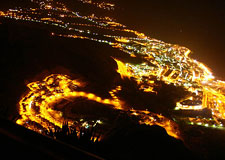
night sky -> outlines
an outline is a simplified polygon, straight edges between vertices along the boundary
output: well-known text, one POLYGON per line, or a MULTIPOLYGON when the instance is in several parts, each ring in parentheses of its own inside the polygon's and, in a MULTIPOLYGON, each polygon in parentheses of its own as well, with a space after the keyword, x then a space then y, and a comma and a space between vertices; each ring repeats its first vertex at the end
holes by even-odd
POLYGON ((118 21, 119 21, 134 29, 142 32, 151 37, 170 43, 174 44, 178 44, 186 47, 193 51, 192 57, 205 64, 210 68, 211 68, 215 76, 216 76, 220 79, 225 79, 225 73, 224 71, 225 65, 224 61, 225 59, 225 1, 223 0, 159 0, 155 1, 149 0, 141 0, 139 1, 119 1, 118 4, 120 11, 117 16, 118 21))
MULTIPOLYGON (((224 64, 225 50, 225 1, 221 0, 214 1, 208 0, 197 0, 182 1, 174 0, 152 1, 127 1, 129 0, 117 1, 113 0, 117 7, 111 14, 119 22, 128 26, 128 28, 142 32, 149 36, 169 43, 182 45, 192 50, 194 54, 190 55, 211 68, 214 74, 218 79, 225 80, 224 64)), ((111 73, 107 70, 99 72, 95 72, 102 68, 106 68, 107 64, 114 64, 112 68, 114 74, 116 73, 115 68, 116 64, 112 62, 113 60, 105 54, 111 52, 116 55, 116 50, 108 49, 112 47, 105 47, 110 51, 105 52, 105 50, 98 48, 96 43, 89 42, 81 40, 65 41, 48 38, 48 31, 43 31, 43 34, 32 30, 32 26, 22 29, 12 24, 13 27, 3 28, 1 36, 2 58, 1 63, 2 74, 6 74, 2 80, 5 81, 1 84, 7 83, 4 88, 2 93, 6 90, 12 97, 12 93, 17 98, 13 104, 16 104, 23 90, 14 90, 16 86, 23 86, 26 88, 25 84, 32 80, 38 74, 52 67, 62 66, 68 69, 73 73, 82 68, 82 73, 88 75, 86 78, 93 81, 88 74, 98 73, 95 76, 97 82, 100 78, 99 74, 108 75, 104 73, 111 73), (74 53, 82 55, 89 55, 84 57, 85 61, 79 59, 74 53), (79 47, 72 44, 83 44, 85 47, 79 47), (94 55, 90 56, 90 53, 98 53, 98 57, 94 55), (86 64, 90 65, 95 63, 95 67, 90 67, 86 64), (52 43, 59 43, 59 45, 55 45, 52 43), (105 55, 108 59, 105 60, 105 55), (75 61, 82 62, 81 64, 75 61), (104 60, 100 62, 101 58, 104 60), (14 80, 18 80, 18 83, 14 80)), ((4 11, 17 6, 28 6, 29 0, 9 1, 0 1, 0 9, 4 11)), ((73 6, 70 0, 65 1, 73 6)), ((9 96, 5 96, 11 101, 9 96)))
MULTIPOLYGON (((225 56, 225 2, 224 0, 174 0, 142 0, 138 1, 134 0, 124 0, 122 1, 110 0, 116 4, 116 10, 112 14, 118 21, 132 29, 142 32, 149 36, 169 43, 182 45, 192 50, 193 52, 192 57, 207 65, 219 79, 225 79, 225 74, 224 70, 225 66, 224 60, 225 56)), ((6 10, 15 6, 26 6, 30 0, 9 0, 0 2, 0 10, 6 10)))
MULTIPOLYGON (((1 56, 0 61, 2 75, 1 80, 2 85, 0 95, 0 112, 2 117, 12 120, 18 118, 17 108, 18 102, 25 93, 27 89, 26 84, 32 81, 38 80, 51 73, 64 73, 76 78, 81 75, 80 79, 89 82, 85 91, 98 94, 106 98, 111 95, 106 94, 120 77, 116 71, 117 66, 111 56, 121 56, 123 52, 104 44, 87 40, 73 39, 50 36, 51 29, 42 28, 33 24, 19 23, 6 20, 2 26, 0 17, 0 52, 1 56)), ((109 0, 116 4, 116 8, 114 12, 110 13, 117 21, 125 25, 130 29, 136 30, 144 33, 148 36, 168 43, 181 45, 186 47, 193 51, 192 57, 205 64, 210 68, 218 79, 225 80, 225 61, 225 0, 138 0, 109 0)), ((0 10, 6 11, 17 6, 26 6, 30 0, 9 0, 0 2, 0 10)), ((131 135, 131 138, 146 133, 144 129, 140 133, 131 135)), ((213 140, 213 145, 217 146, 219 140, 215 142, 213 140)), ((73 0, 65 0, 69 5, 73 0)), ((150 128, 148 133, 154 133, 150 128)), ((146 154, 150 150, 146 148, 146 154)), ((172 144, 168 141, 167 146, 172 144)), ((220 137, 225 137, 221 133, 220 137)), ((141 141, 146 141, 143 137, 141 141)), ((158 141, 154 141, 159 145, 158 141)), ((127 141, 131 140, 128 137, 127 141)), ((124 143, 125 147, 128 144, 124 143)))

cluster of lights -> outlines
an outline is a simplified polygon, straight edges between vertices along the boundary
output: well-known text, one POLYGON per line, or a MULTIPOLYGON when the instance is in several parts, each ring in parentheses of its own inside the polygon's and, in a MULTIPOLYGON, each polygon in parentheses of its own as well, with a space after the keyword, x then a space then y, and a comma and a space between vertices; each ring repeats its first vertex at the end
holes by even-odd
MULTIPOLYGON (((69 126, 74 126, 75 121, 76 117, 72 120, 67 118, 63 116, 63 112, 59 111, 54 108, 55 104, 60 103, 60 101, 64 99, 71 100, 75 100, 80 97, 103 104, 114 109, 123 111, 128 112, 128 114, 137 116, 140 120, 140 122, 149 125, 157 125, 161 126, 165 128, 168 134, 174 137, 179 138, 177 129, 175 129, 176 124, 172 121, 168 119, 163 116, 147 111, 138 111, 133 109, 129 109, 130 107, 125 106, 123 102, 116 96, 117 92, 118 92, 122 89, 121 86, 117 86, 116 88, 109 92, 112 98, 113 99, 104 99, 92 93, 88 93, 78 90, 83 87, 82 83, 76 80, 71 80, 68 76, 64 75, 56 74, 52 74, 44 79, 43 81, 38 81, 30 83, 27 85, 30 90, 30 92, 21 99, 19 103, 19 111, 21 118, 16 121, 16 123, 38 132, 45 130, 53 129, 56 127, 62 128, 63 122, 67 121, 69 126)), ((77 125, 87 128, 94 127, 98 124, 103 124, 102 120, 98 120, 89 122, 81 118, 80 121, 77 125)))
MULTIPOLYGON (((126 77, 135 79, 139 85, 141 90, 148 92, 153 92, 154 82, 151 77, 156 77, 168 84, 172 84, 183 87, 191 93, 191 96, 181 101, 177 103, 176 110, 199 110, 207 108, 212 112, 213 124, 208 126, 222 126, 225 118, 225 97, 224 86, 225 82, 216 80, 211 71, 203 64, 189 57, 191 51, 184 47, 167 43, 147 36, 145 34, 129 29, 124 25, 117 22, 112 18, 108 17, 99 17, 95 14, 87 15, 82 15, 81 13, 69 10, 64 4, 53 0, 30 0, 34 3, 38 4, 39 8, 23 8, 11 9, 6 12, 0 11, 0 16, 13 19, 44 24, 48 26, 54 26, 63 29, 63 33, 58 32, 52 32, 52 36, 58 36, 70 38, 87 39, 101 43, 105 43, 124 52, 134 58, 139 57, 144 61, 140 64, 134 64, 115 59, 118 65, 118 73, 120 73, 122 78, 126 77), (79 23, 81 19, 83 23, 79 23), (189 104, 190 100, 193 104, 189 104)), ((38 123, 44 126, 50 123, 60 127, 62 124, 61 113, 55 111, 54 116, 51 120, 48 115, 41 115, 33 111, 32 106, 37 103, 36 99, 41 92, 36 95, 38 88, 35 88, 35 95, 28 94, 20 102, 20 113, 22 117, 17 123, 24 124, 29 119, 38 123), (48 122, 43 121, 42 118, 47 119, 48 122)), ((67 93, 69 97, 77 95, 82 96, 100 103, 113 105, 117 109, 124 110, 118 97, 116 97, 114 91, 110 92, 112 100, 96 100, 101 98, 88 93, 72 91, 70 92, 65 91, 60 94, 60 98, 65 97, 67 93)), ((91 0, 79 0, 83 3, 87 3, 103 9, 111 10, 114 8, 114 4, 102 2, 103 3, 96 3, 91 0)), ((157 120, 157 118, 150 122, 152 114, 138 111, 132 111, 132 114, 142 115, 142 123, 151 124, 157 120)), ((39 105, 40 109, 47 113, 52 110, 45 105, 50 97, 43 100, 43 105, 39 105)), ((170 123, 170 127, 175 124, 164 119, 159 122, 167 124, 170 123)), ((207 124, 200 122, 195 123, 192 118, 191 123, 199 125, 207 126, 207 124)), ((54 97, 59 94, 54 91, 50 94, 54 97)), ((32 93, 34 88, 29 85, 32 93)), ((165 124, 163 128, 169 128, 165 124)), ((175 130, 172 134, 176 135, 175 130)), ((52 98, 55 100, 58 98, 52 98)))
POLYGON ((102 2, 98 3, 99 2, 93 2, 93 0, 78 0, 85 4, 86 2, 86 4, 90 4, 102 9, 108 10, 111 11, 109 10, 114 10, 115 8, 114 9, 115 5, 111 3, 102 2))
POLYGON ((191 125, 196 125, 205 127, 210 128, 225 129, 225 128, 222 122, 215 123, 215 120, 211 118, 199 118, 198 116, 195 118, 190 118, 192 117, 186 118, 184 118, 186 122, 187 123, 191 125))
MULTIPOLYGON (((27 85, 30 90, 30 92, 20 100, 19 105, 19 111, 21 118, 17 120, 17 124, 23 125, 33 130, 39 130, 40 126, 43 130, 44 129, 48 130, 49 127, 53 128, 56 126, 61 128, 64 122, 67 121, 70 126, 74 124, 74 120, 67 119, 63 116, 63 112, 59 111, 54 108, 54 105, 58 103, 62 100, 65 99, 69 100, 78 98, 79 97, 85 98, 89 100, 111 106, 115 108, 121 108, 120 101, 112 99, 104 99, 91 93, 87 93, 82 91, 78 91, 78 88, 84 86, 78 81, 69 79, 68 76, 64 75, 56 74, 52 74, 44 79, 43 81, 32 82, 27 85), (36 125, 39 124, 39 127, 36 125)), ((89 127, 88 122, 83 122, 80 126, 89 127)), ((93 124, 94 127, 97 123, 101 124, 103 123, 99 120, 93 124)))

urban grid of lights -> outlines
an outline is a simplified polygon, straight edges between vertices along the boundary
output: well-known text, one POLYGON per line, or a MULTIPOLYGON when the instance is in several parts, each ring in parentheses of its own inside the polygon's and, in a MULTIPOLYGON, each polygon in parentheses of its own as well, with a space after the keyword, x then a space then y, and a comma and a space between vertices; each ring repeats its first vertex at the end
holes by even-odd
MULTIPOLYGON (((62 2, 54 0, 30 0, 39 7, 33 8, 21 8, 11 9, 6 12, 0 11, 0 16, 7 18, 43 24, 61 29, 62 30, 52 32, 52 36, 57 36, 71 38, 85 39, 107 44, 122 51, 134 58, 136 57, 144 59, 141 64, 135 64, 116 59, 118 67, 118 73, 123 77, 133 78, 144 92, 154 92, 154 82, 153 77, 163 81, 167 84, 173 84, 176 86, 181 86, 191 93, 189 97, 184 99, 176 104, 175 110, 195 110, 199 111, 206 108, 211 111, 211 118, 195 117, 186 117, 185 121, 189 124, 223 129, 225 116, 225 92, 224 88, 225 82, 215 79, 211 71, 202 63, 189 57, 191 51, 184 47, 167 43, 156 39, 151 38, 140 32, 129 29, 124 25, 117 22, 112 18, 108 17, 101 17, 94 14, 86 15, 68 9, 62 2)), ((36 131, 40 128, 45 129, 56 126, 61 127, 64 120, 62 112, 54 110, 53 104, 62 99, 74 99, 77 97, 83 97, 96 102, 104 104, 115 109, 125 111, 130 115, 134 115, 140 118, 140 123, 151 125, 158 125, 164 127, 169 135, 180 139, 177 123, 161 115, 144 110, 135 110, 130 107, 130 109, 116 96, 116 92, 122 89, 121 85, 110 91, 111 99, 103 99, 92 93, 88 93, 81 91, 77 91, 77 88, 82 87, 81 83, 71 79, 65 75, 50 75, 42 81, 28 84, 30 91, 27 95, 23 97, 19 103, 19 111, 21 118, 17 120, 17 123, 25 126, 36 131), (27 121, 31 121, 39 125, 32 125, 27 121)), ((82 3, 95 6, 108 11, 114 10, 114 4, 102 2, 103 3, 97 3, 90 0, 78 0, 82 3)), ((82 122, 82 125, 88 125, 88 122, 82 122)), ((74 122, 67 120, 71 126, 74 122)), ((103 122, 97 120, 94 124, 103 122)))

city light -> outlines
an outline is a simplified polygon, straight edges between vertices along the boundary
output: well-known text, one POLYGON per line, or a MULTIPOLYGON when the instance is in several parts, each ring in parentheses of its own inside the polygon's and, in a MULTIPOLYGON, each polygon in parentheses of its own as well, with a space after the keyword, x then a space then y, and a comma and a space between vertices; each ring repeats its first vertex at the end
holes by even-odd
MULTIPOLYGON (((185 47, 164 42, 147 36, 143 33, 128 28, 124 25, 119 23, 114 19, 106 16, 98 16, 95 14, 87 15, 74 11, 68 9, 63 3, 52 0, 32 0, 31 2, 37 4, 38 8, 24 8, 18 7, 15 9, 11 9, 6 12, 0 11, 0 16, 11 19, 29 22, 35 24, 44 24, 46 27, 51 26, 62 29, 57 31, 51 29, 51 36, 56 36, 68 38, 84 39, 106 44, 118 49, 133 58, 138 57, 143 61, 138 64, 127 62, 122 59, 114 58, 118 67, 117 71, 121 76, 121 78, 131 78, 139 84, 140 90, 157 94, 154 90, 155 81, 151 79, 155 78, 160 81, 182 87, 190 93, 190 97, 183 99, 175 104, 175 111, 188 110, 199 111, 204 109, 208 109, 212 115, 211 119, 196 118, 185 117, 188 124, 223 129, 225 117, 225 82, 215 78, 209 68, 204 64, 190 57, 191 51, 185 47)), ((21 99, 19 103, 19 111, 21 118, 17 120, 17 123, 33 130, 39 132, 41 127, 47 130, 50 127, 62 127, 63 121, 68 121, 69 126, 75 122, 63 118, 63 112, 53 109, 51 104, 64 99, 74 99, 81 97, 100 103, 118 110, 124 111, 131 116, 138 116, 140 124, 154 125, 158 125, 165 128, 168 134, 176 138, 180 138, 178 124, 172 120, 161 115, 144 110, 135 110, 131 107, 125 106, 116 93, 123 89, 120 85, 110 91, 111 99, 104 99, 92 93, 88 93, 81 91, 76 91, 77 87, 82 87, 82 82, 76 81, 65 75, 50 75, 42 81, 38 82, 33 82, 27 85, 31 91, 21 99)), ((82 3, 92 5, 104 10, 110 11, 115 9, 115 5, 110 3, 95 3, 90 0, 80 0, 82 3)), ((88 124, 86 121, 82 123, 86 128, 88 124)), ((103 122, 99 120, 94 123, 102 124, 103 122)))

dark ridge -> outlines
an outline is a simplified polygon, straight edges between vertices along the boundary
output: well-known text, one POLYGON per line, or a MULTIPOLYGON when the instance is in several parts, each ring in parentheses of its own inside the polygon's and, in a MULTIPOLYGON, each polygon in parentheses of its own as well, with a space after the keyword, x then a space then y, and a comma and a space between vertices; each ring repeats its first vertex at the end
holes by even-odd
POLYGON ((56 160, 63 159, 79 159, 94 160, 101 159, 103 158, 97 156, 78 147, 70 145, 60 141, 57 141, 27 129, 21 126, 15 124, 9 121, 2 119, 0 119, 0 123, 1 127, 0 130, 1 152, 1 156, 7 157, 9 159, 14 159, 15 157, 18 159, 52 159, 56 160))

